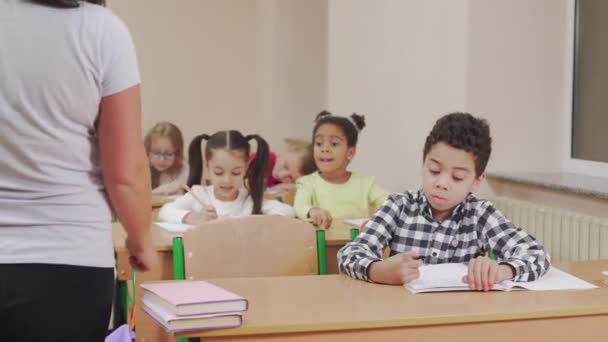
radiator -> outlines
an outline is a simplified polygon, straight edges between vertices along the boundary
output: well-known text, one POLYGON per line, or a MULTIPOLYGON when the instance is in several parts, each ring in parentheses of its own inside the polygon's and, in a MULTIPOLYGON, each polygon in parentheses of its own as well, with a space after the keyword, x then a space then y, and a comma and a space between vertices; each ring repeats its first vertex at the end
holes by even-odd
POLYGON ((608 219, 573 212, 506 197, 499 196, 494 198, 493 203, 500 211, 518 227, 522 228, 539 240, 551 256, 551 261, 570 261, 604 259, 608 259, 608 219))

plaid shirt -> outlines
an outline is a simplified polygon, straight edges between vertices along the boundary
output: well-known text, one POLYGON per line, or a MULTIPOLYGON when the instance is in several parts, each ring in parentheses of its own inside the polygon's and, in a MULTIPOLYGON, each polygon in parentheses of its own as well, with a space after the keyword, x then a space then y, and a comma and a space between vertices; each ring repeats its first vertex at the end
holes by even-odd
POLYGON ((469 194, 462 203, 454 209, 450 218, 442 222, 435 221, 426 198, 422 191, 412 192, 392 194, 365 227, 359 236, 353 241, 346 244, 338 253, 338 262, 341 273, 346 273, 354 278, 369 281, 368 269, 372 262, 382 260, 383 250, 389 245, 391 255, 414 249, 422 257, 425 264, 455 263, 466 263, 492 249, 499 263, 510 265, 515 273, 514 281, 530 281, 536 279, 547 271, 550 265, 548 258, 543 248, 536 239, 520 228, 516 228, 509 220, 488 201, 477 199, 473 194, 469 194))

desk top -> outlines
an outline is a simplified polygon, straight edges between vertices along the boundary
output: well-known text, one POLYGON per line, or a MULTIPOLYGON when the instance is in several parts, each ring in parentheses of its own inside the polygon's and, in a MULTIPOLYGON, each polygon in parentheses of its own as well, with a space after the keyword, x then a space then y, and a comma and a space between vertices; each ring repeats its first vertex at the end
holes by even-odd
POLYGON ((350 228, 360 228, 355 226, 347 224, 343 220, 339 219, 335 219, 330 228, 326 232, 326 242, 327 246, 341 246, 347 243, 350 239, 350 228))
MULTIPOLYGON (((479 292, 460 292, 412 294, 400 286, 378 285, 355 280, 343 275, 301 276, 253 278, 210 279, 213 283, 248 298, 250 305, 244 316, 243 326, 239 328, 183 333, 175 335, 179 337, 233 336, 255 334, 322 331, 465 323, 592 315, 608 315, 608 288, 580 291, 547 291, 543 292, 525 291, 506 292, 494 291, 485 293, 479 292)), ((608 260, 558 264, 560 269, 601 286, 601 270, 608 270, 608 260)))
MULTIPOLYGON (((352 226, 347 224, 340 220, 334 223, 330 229, 326 231, 326 242, 327 246, 339 246, 343 245, 350 240, 350 230, 352 226)), ((151 231, 154 244, 156 247, 157 251, 168 251, 172 249, 172 239, 175 235, 168 232, 152 224, 151 231)), ((112 231, 115 250, 118 252, 125 250, 125 245, 126 233, 122 225, 118 222, 113 222, 112 227, 112 231)))

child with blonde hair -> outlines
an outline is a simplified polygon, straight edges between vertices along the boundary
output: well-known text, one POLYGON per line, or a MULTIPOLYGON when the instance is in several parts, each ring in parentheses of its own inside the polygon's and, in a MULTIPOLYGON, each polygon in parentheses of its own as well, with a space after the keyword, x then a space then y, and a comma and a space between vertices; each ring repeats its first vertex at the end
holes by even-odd
POLYGON ((144 141, 145 148, 149 158, 152 184, 152 193, 156 195, 171 195, 183 193, 182 185, 186 183, 189 169, 183 158, 183 139, 182 134, 178 127, 171 123, 167 122, 159 122, 147 132, 144 141))
MULTIPOLYGON (((268 190, 276 192, 295 190, 295 183, 298 178, 315 172, 317 169, 314 161, 312 144, 306 141, 287 138, 285 141, 287 145, 286 151, 281 154, 270 152, 265 175, 265 184, 268 190)), ((256 157, 253 153, 250 159, 256 157)))

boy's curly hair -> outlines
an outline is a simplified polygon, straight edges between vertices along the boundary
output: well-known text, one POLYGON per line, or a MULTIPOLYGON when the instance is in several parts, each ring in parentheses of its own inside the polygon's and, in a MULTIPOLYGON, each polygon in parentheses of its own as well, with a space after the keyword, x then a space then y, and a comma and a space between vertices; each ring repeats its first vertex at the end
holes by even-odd
POLYGON ((491 152, 491 145, 492 141, 489 126, 486 120, 475 117, 468 113, 457 112, 446 115, 438 119, 426 139, 423 151, 423 161, 431 149, 435 144, 442 142, 455 148, 470 152, 474 155, 476 177, 482 175, 487 165, 491 152))

